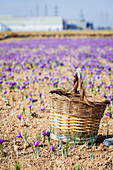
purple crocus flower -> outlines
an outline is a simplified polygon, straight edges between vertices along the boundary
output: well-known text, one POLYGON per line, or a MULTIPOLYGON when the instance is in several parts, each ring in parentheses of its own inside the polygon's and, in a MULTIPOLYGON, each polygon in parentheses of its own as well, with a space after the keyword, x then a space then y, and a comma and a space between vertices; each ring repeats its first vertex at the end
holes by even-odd
POLYGON ((103 84, 103 82, 101 82, 100 85, 101 87, 103 84))
POLYGON ((106 98, 105 94, 103 94, 100 96, 106 98))
POLYGON ((64 84, 64 82, 59 82, 59 86, 60 85, 64 84))
POLYGON ((48 131, 46 131, 46 136, 50 137, 48 136, 50 136, 50 132, 48 131))
POLYGON ((22 137, 21 133, 17 133, 19 134, 15 137, 19 138, 23 138, 22 137))
POLYGON ((92 88, 92 85, 88 85, 88 88, 92 88))
POLYGON ((110 94, 107 96, 110 98, 112 98, 112 95, 110 94))
POLYGON ((32 105, 30 103, 28 106, 30 110, 32 105))
POLYGON ((9 66, 5 68, 5 71, 11 71, 11 68, 9 66))
POLYGON ((55 147, 55 146, 53 144, 50 148, 54 153, 55 147))
POLYGON ((62 86, 62 89, 65 89, 65 86, 62 86))
POLYGON ((4 139, 0 139, 0 143, 1 145, 4 141, 4 139))
POLYGON ((48 79, 50 78, 46 75, 45 74, 44 79, 48 79))
POLYGON ((4 83, 2 82, 4 81, 0 80, 0 84, 4 83))
POLYGON ((43 63, 39 63, 39 68, 44 68, 45 67, 45 63, 41 62, 43 63))
POLYGON ((111 104, 107 104, 108 108, 110 105, 111 104))
POLYGON ((18 115, 17 114, 17 118, 21 120, 22 114, 18 115))
POLYGON ((46 136, 46 132, 47 131, 43 130, 42 135, 45 136, 46 136))
POLYGON ((33 144, 36 148, 39 144, 39 139, 38 141, 34 141, 33 139, 33 144))
POLYGON ((29 100, 32 101, 32 97, 28 97, 29 100))
POLYGON ((32 98, 31 101, 34 102, 36 100, 32 98))
POLYGON ((107 85, 104 85, 105 90, 107 87, 107 85))
POLYGON ((6 94, 8 92, 4 90, 3 93, 4 94, 6 94))
POLYGON ((32 93, 31 91, 28 95, 32 97, 32 93))
POLYGON ((105 115, 109 117, 110 117, 110 113, 108 111, 105 115))
POLYGON ((20 90, 23 90, 25 86, 23 85, 21 85, 20 88, 20 90))
POLYGON ((109 98, 110 103, 112 100, 112 98, 109 98))
POLYGON ((41 106, 41 111, 44 111, 45 109, 45 107, 43 106, 41 106))
POLYGON ((15 86, 19 89, 20 87, 20 85, 15 86))
POLYGON ((37 74, 41 75, 43 73, 40 72, 37 74))
POLYGON ((39 96, 42 96, 42 94, 43 93, 39 92, 39 96))
POLYGON ((11 84, 9 84, 9 87, 12 88, 14 86, 11 84))
POLYGON ((98 92, 101 90, 98 88, 95 90, 98 92))

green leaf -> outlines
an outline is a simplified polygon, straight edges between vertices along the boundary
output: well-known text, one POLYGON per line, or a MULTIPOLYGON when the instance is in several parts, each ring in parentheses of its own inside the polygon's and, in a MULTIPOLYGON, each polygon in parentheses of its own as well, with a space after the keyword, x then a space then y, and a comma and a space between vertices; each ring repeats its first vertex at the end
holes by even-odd
POLYGON ((33 144, 31 142, 31 145, 33 150, 34 156, 36 154, 35 151, 33 144))
POLYGON ((25 132, 24 137, 27 144, 27 132, 25 132))
POLYGON ((21 170, 19 162, 16 160, 15 161, 15 165, 14 165, 16 170, 21 170))

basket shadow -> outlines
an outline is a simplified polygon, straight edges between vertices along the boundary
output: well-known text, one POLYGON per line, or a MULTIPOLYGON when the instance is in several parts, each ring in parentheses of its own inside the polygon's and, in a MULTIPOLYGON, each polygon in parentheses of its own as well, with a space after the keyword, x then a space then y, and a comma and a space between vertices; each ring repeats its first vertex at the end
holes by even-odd
POLYGON ((112 135, 107 135, 109 136, 104 135, 100 135, 98 136, 96 142, 95 140, 95 145, 98 146, 102 143, 103 143, 104 140, 110 138, 112 138, 113 137, 113 133, 112 135))

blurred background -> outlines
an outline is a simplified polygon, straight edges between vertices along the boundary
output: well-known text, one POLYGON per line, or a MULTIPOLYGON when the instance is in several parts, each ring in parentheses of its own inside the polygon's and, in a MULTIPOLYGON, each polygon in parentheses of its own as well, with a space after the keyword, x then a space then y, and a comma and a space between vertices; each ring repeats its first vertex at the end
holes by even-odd
POLYGON ((0 32, 8 31, 19 32, 29 32, 50 31, 75 30, 109 30, 113 29, 113 0, 17 0, 19 1, 13 0, 0 0, 0 32))

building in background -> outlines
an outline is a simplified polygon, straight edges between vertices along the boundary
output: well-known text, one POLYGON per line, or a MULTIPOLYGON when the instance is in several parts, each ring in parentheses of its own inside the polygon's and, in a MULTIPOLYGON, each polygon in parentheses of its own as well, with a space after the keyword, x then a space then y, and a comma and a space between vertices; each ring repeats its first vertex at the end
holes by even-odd
POLYGON ((0 32, 4 32, 9 30, 8 29, 7 26, 0 22, 0 32))
POLYGON ((90 29, 90 30, 94 29, 93 24, 94 23, 87 22, 86 25, 86 29, 90 29))
POLYGON ((24 17, 8 16, 0 16, 0 23, 1 23, 7 26, 8 29, 15 32, 29 32, 33 31, 31 32, 44 31, 61 31, 63 28, 63 22, 62 17, 58 16, 53 17, 55 16, 47 17, 49 16, 39 17, 36 16, 32 17, 24 17))
POLYGON ((86 29, 86 24, 85 20, 78 20, 72 19, 69 19, 65 20, 65 29, 70 30, 74 30, 78 29, 82 30, 86 29))
POLYGON ((30 32, 47 31, 62 31, 63 29, 67 30, 71 30, 82 29, 82 30, 86 29, 86 24, 85 20, 64 19, 60 16, 42 16, 44 17, 38 16, 23 17, 9 16, 0 16, 0 19, 1 27, 0 31, 5 31, 22 32, 30 32))

